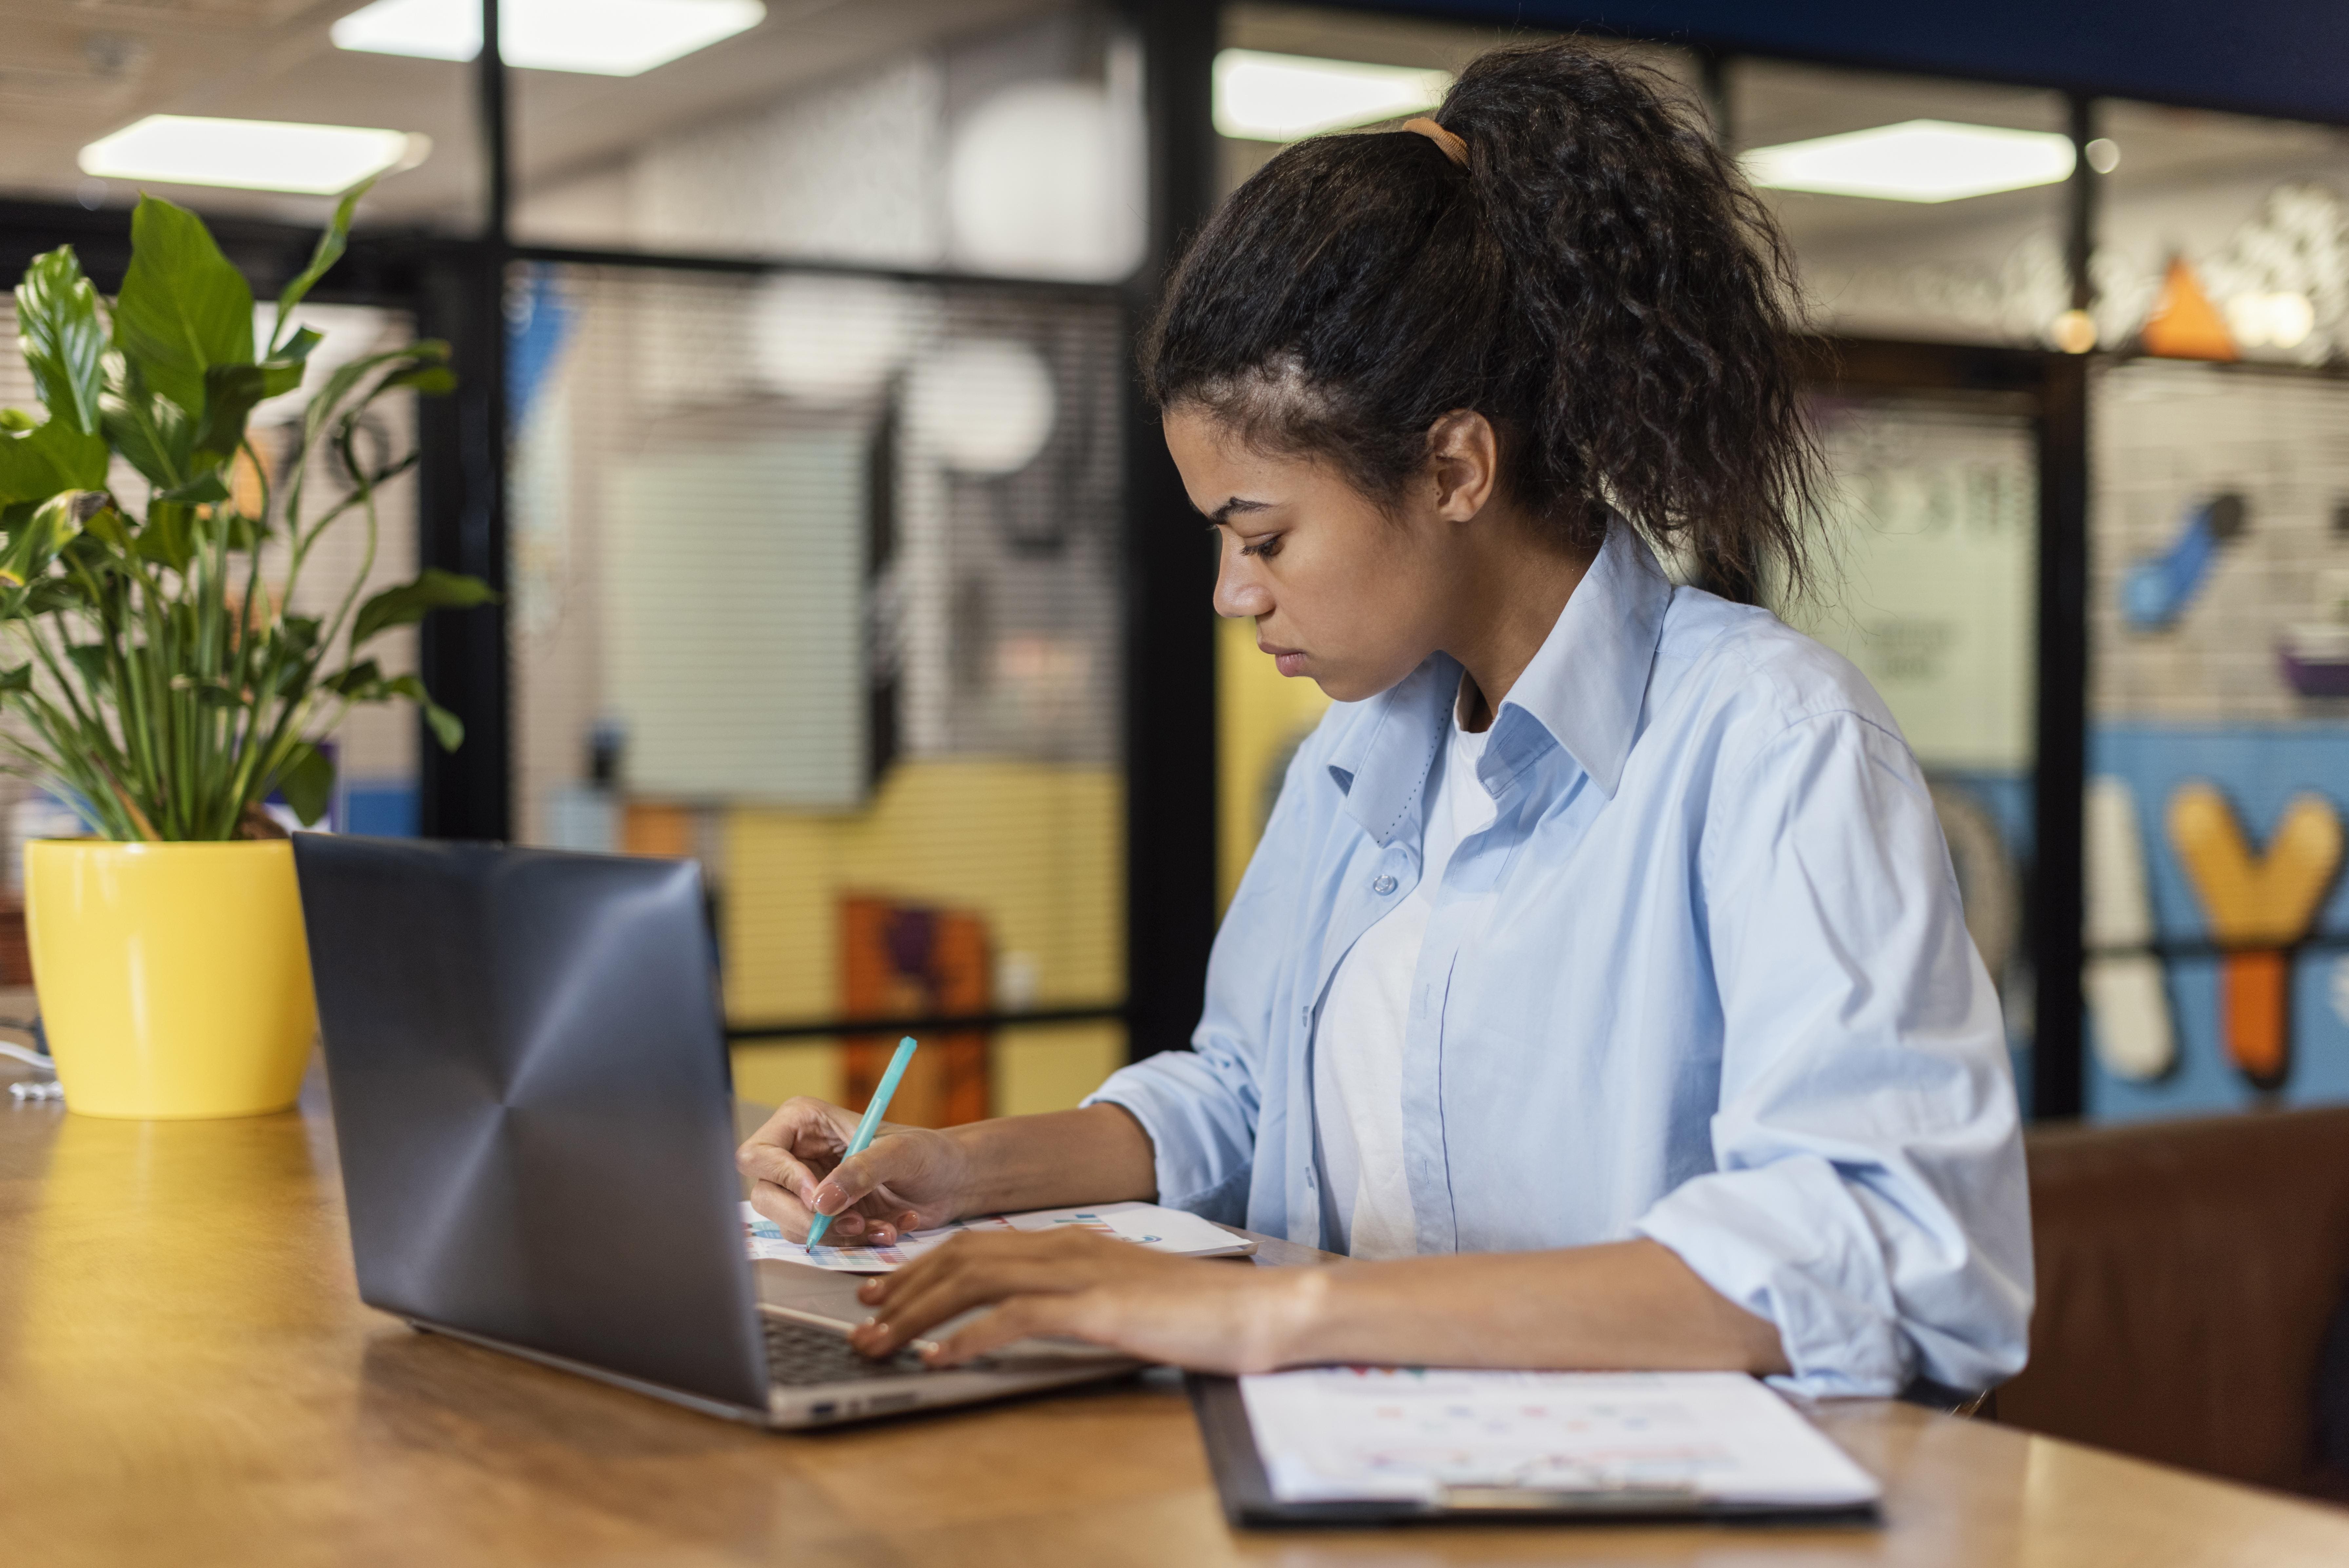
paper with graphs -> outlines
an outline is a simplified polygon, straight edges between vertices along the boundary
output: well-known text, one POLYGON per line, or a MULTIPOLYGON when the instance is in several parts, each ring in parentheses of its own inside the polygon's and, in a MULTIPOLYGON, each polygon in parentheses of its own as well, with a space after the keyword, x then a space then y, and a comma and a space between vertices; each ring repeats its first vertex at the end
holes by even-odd
POLYGON ((1261 1461, 1277 1499, 1285 1502, 1403 1500, 1441 1503, 1463 1491, 1498 1489, 1533 1493, 1666 1493, 1708 1502, 1755 1505, 1859 1506, 1879 1495, 1877 1482, 1778 1397, 1752 1377, 1731 1373, 1578 1373, 1339 1367, 1247 1376, 1239 1381, 1261 1461))
POLYGON ((1191 1256, 1229 1255, 1247 1251, 1252 1244, 1193 1214, 1144 1202, 1126 1202, 966 1219, 938 1229, 906 1233, 893 1246, 810 1247, 787 1240, 774 1222, 757 1214, 747 1201, 742 1205, 747 1243, 751 1258, 799 1262, 836 1272, 874 1273, 892 1272, 960 1233, 1084 1230, 1169 1252, 1191 1256))

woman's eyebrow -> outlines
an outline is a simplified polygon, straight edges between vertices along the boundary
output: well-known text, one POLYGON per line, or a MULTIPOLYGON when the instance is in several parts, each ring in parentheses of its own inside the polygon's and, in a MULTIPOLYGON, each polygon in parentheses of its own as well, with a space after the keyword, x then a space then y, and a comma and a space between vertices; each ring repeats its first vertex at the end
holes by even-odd
POLYGON ((1226 524, 1234 514, 1254 513, 1269 509, 1273 504, 1267 501, 1254 500, 1233 496, 1214 511, 1206 514, 1212 523, 1226 524))

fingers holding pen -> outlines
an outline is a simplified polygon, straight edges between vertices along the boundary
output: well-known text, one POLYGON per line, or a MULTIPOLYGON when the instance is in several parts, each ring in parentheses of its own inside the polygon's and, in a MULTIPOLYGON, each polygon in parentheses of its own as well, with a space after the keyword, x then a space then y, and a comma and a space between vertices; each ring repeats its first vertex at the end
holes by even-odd
MULTIPOLYGON (((828 1200, 821 1210, 808 1200, 820 1191, 814 1179, 785 1183, 761 1179, 753 1182, 748 1198, 754 1210, 775 1222, 788 1239, 804 1242, 818 1212, 830 1212, 832 1219, 824 1241, 827 1244, 893 1245, 905 1231, 918 1228, 919 1214, 885 1191, 866 1197, 856 1208, 842 1210, 828 1200)), ((836 1202, 838 1194, 827 1195, 836 1202)))

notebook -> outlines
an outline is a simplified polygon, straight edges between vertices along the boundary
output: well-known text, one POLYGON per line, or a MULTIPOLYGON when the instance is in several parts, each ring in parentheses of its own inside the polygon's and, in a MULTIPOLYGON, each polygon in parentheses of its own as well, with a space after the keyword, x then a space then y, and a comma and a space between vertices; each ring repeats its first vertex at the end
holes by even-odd
POLYGON ((757 1214, 747 1201, 741 1205, 748 1249, 752 1259, 793 1262, 840 1272, 874 1273, 892 1272, 960 1233, 1084 1230, 1175 1254, 1196 1257, 1241 1256, 1254 1251, 1256 1243, 1188 1212, 1138 1201, 970 1218, 937 1229, 906 1233, 893 1246, 810 1247, 786 1239, 775 1223, 757 1214))
POLYGON ((1750 1518, 1795 1516, 1867 1521, 1874 1519, 1879 1485, 1781 1397, 1750 1376, 1726 1373, 1591 1373, 1333 1366, 1233 1378, 1193 1378, 1191 1391, 1227 1511, 1236 1524, 1352 1522, 1459 1517, 1750 1518))

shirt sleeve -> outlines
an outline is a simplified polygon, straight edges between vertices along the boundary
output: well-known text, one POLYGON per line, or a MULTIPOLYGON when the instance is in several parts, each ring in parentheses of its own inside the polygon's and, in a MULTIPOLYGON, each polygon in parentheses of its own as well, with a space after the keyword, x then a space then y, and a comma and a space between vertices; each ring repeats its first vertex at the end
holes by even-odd
POLYGON ((1726 1297, 1778 1326, 1796 1391, 1813 1395, 1891 1395, 1920 1375, 1961 1391, 1992 1387, 2023 1366, 2033 1288, 2026 1189, 2017 1108, 1996 996, 1965 929, 1957 886, 1923 776, 1899 737, 1858 712, 1806 717, 1781 733, 1710 803, 1702 866, 1707 931, 1725 1024, 1719 1106, 1711 1127, 1715 1169, 1671 1191, 1637 1223, 1726 1297))
POLYGON ((1164 1051, 1116 1073, 1082 1103, 1120 1105, 1138 1120, 1153 1142, 1159 1202, 1226 1224, 1244 1225, 1281 970, 1299 899, 1308 838, 1314 831, 1313 787, 1326 777, 1322 764, 1329 732, 1326 722, 1293 759, 1273 813, 1212 946, 1203 1014, 1188 1051, 1164 1051))

